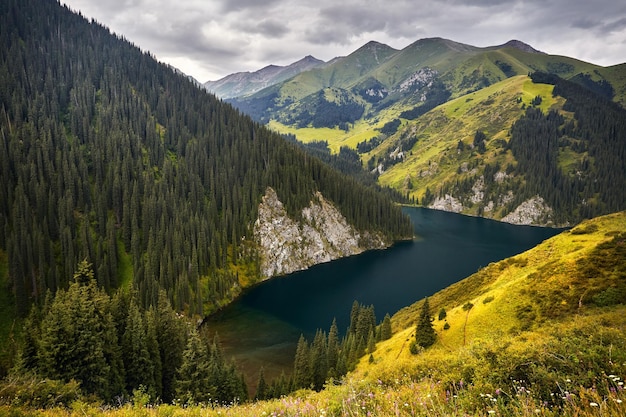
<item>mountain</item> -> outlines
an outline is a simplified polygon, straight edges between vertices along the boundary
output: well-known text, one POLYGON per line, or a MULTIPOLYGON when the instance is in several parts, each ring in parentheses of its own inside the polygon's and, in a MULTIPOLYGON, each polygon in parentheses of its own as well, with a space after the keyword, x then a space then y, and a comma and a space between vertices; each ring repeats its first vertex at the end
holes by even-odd
POLYGON ((10 311, 24 317, 32 304, 42 306, 48 294, 67 287, 80 261, 90 262, 98 285, 110 293, 120 290, 136 292, 143 308, 149 308, 164 290, 175 310, 202 317, 229 302, 245 287, 271 276, 368 249, 383 247, 412 235, 410 221, 388 197, 332 169, 274 133, 212 96, 185 76, 156 60, 95 22, 89 22, 53 0, 22 1, 12 0, 0 4, 0 80, 0 136, 0 272, 8 271, 1 284, 12 293, 10 311), (265 213, 270 195, 272 210, 295 226, 289 230, 293 239, 303 239, 297 232, 306 226, 308 240, 319 246, 313 255, 286 250, 281 252, 288 267, 265 273, 267 259, 279 251, 283 231, 272 228, 274 219, 265 213), (340 224, 344 243, 337 237, 340 224))
POLYGON ((351 54, 245 97, 230 99, 234 105, 277 131, 295 136, 302 142, 325 142, 335 154, 345 147, 358 151, 363 164, 377 177, 380 184, 392 187, 410 200, 425 206, 520 223, 551 225, 574 224, 584 219, 626 208, 624 192, 624 165, 619 158, 599 157, 602 148, 615 155, 623 155, 625 146, 623 124, 626 99, 626 63, 606 68, 566 57, 545 54, 518 40, 495 46, 480 48, 440 38, 419 39, 400 51, 375 42, 368 43, 351 54), (528 114, 528 107, 535 107, 554 122, 554 138, 543 138, 542 143, 554 142, 549 163, 536 164, 545 154, 540 146, 531 147, 522 136, 528 134, 531 124, 541 132, 539 114, 528 114), (529 73, 551 74, 563 81, 532 80, 529 73), (542 175, 530 167, 543 165, 542 175))
POLYGON ((208 81, 203 84, 204 88, 221 98, 226 99, 247 96, 267 87, 279 83, 300 73, 323 65, 324 61, 319 60, 309 55, 298 61, 286 66, 271 65, 254 72, 241 72, 232 74, 215 81, 208 81))

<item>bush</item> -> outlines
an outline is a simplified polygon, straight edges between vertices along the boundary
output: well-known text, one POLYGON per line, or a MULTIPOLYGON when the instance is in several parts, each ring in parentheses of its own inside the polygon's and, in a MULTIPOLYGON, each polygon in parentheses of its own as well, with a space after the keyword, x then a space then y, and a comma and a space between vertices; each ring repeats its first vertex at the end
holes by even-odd
POLYGON ((49 408, 57 406, 66 406, 78 400, 82 397, 78 381, 71 381, 66 383, 61 381, 41 378, 36 375, 11 375, 4 380, 0 382, 0 405, 9 405, 34 408, 49 408))

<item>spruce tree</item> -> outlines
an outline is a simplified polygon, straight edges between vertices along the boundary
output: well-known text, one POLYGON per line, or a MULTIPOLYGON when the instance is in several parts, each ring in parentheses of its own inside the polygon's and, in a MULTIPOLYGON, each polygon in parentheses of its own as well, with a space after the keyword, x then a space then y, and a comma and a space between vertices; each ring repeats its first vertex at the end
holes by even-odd
POLYGON ((74 276, 74 281, 67 291, 58 291, 46 315, 41 321, 41 335, 38 352, 40 372, 46 377, 66 381, 73 379, 81 383, 81 387, 86 393, 98 395, 102 399, 112 398, 116 394, 121 394, 118 384, 123 370, 119 368, 119 360, 118 341, 114 323, 110 310, 110 298, 102 290, 98 289, 89 263, 81 261, 74 276))
POLYGON ((435 343, 436 339, 436 334, 432 324, 429 305, 428 298, 425 298, 422 307, 416 328, 415 339, 416 344, 424 348, 430 347, 435 343))
POLYGON ((265 368, 261 367, 259 375, 259 377, 257 385, 257 389, 255 397, 255 400, 263 400, 268 398, 268 386, 265 380, 264 371, 264 369, 265 368))
POLYGON ((197 330, 192 327, 189 333, 187 344, 182 356, 182 363, 178 371, 176 387, 176 393, 178 398, 188 403, 210 402, 212 398, 211 389, 209 355, 206 344, 202 341, 197 330))
POLYGON ((156 396, 154 376, 154 368, 148 348, 148 339, 145 322, 136 303, 133 300, 128 311, 128 316, 126 322, 126 328, 122 338, 122 349, 124 366, 126 373, 126 387, 128 394, 141 387, 144 386, 152 396, 156 396))
POLYGON ((304 388, 308 388, 312 381, 309 358, 309 348, 308 343, 304 337, 304 335, 301 335, 297 345, 294 366, 293 376, 295 389, 304 388))
POLYGON ((385 316, 381 325, 380 338, 382 340, 386 340, 390 338, 391 338, 392 334, 391 321, 390 315, 387 313, 385 316))

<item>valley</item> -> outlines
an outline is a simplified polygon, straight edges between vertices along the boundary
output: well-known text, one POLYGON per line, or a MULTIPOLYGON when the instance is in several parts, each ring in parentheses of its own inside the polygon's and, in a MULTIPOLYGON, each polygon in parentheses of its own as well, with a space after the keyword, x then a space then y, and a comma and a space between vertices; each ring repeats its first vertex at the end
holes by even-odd
POLYGON ((324 62, 309 55, 289 66, 270 65, 254 72, 236 73, 204 86, 102 25, 54 0, 4 0, 0 10, 0 416, 252 416, 463 415, 624 416, 626 362, 626 63, 605 67, 563 56, 546 54, 518 40, 482 48, 442 38, 420 38, 401 50, 372 40, 347 55, 324 62))

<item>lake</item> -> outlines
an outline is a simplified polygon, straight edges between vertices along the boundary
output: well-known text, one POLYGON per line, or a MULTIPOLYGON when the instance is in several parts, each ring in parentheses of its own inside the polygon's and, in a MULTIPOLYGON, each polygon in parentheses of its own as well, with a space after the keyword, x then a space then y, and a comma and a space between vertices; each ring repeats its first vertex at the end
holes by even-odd
POLYGON ((222 311, 206 320, 205 324, 211 332, 218 332, 226 357, 232 357, 243 368, 248 385, 255 386, 259 369, 263 365, 267 381, 283 372, 290 374, 298 338, 303 334, 311 341, 318 327, 328 332, 333 319, 337 319, 338 329, 342 332, 348 327, 351 307, 355 300, 366 305, 374 305, 378 322, 388 313, 392 315, 400 309, 436 292, 468 276, 490 263, 521 253, 562 230, 528 226, 517 226, 491 220, 422 208, 407 207, 403 209, 412 219, 416 236, 412 241, 399 243, 388 249, 373 251, 315 266, 305 270, 269 280, 248 290, 237 300, 222 311))

